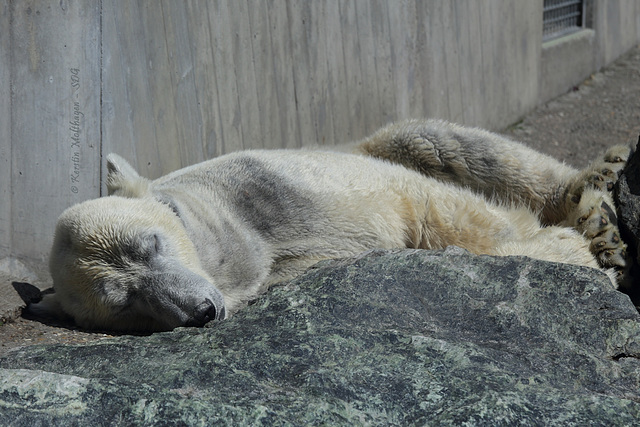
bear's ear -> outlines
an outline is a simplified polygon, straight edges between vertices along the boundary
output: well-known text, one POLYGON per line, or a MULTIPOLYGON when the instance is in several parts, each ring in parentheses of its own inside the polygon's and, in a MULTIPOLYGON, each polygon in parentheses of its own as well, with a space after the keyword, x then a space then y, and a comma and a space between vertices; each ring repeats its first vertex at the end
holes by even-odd
POLYGON ((125 197, 143 197, 148 191, 148 187, 149 181, 139 175, 133 167, 125 160, 116 154, 112 153, 107 156, 107 183, 108 195, 119 195, 125 197))
POLYGON ((30 304, 26 307, 25 312, 28 316, 33 317, 39 320, 60 321, 67 321, 71 320, 70 316, 65 312, 63 310, 57 298, 55 293, 44 295, 42 300, 39 302, 30 304))

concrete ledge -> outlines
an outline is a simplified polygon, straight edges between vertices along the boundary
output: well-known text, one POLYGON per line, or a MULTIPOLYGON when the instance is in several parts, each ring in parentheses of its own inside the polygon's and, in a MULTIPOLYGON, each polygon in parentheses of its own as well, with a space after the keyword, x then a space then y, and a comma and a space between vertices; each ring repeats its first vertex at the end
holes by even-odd
POLYGON ((566 92, 589 76, 594 69, 595 53, 595 31, 588 29, 584 29, 566 36, 543 43, 541 58, 541 68, 539 102, 543 103, 566 92))

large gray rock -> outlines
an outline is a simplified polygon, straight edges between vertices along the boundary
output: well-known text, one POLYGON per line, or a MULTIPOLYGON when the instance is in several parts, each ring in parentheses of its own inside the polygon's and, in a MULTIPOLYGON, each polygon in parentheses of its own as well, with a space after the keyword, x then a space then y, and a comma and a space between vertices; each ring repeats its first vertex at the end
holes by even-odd
POLYGON ((640 317, 627 296, 614 290, 604 275, 594 270, 515 257, 498 258, 472 255, 456 248, 442 252, 416 251, 374 252, 356 259, 323 263, 298 279, 276 287, 229 320, 201 329, 187 328, 145 337, 126 336, 81 346, 37 346, 20 349, 0 359, 0 425, 32 426, 37 425, 182 424, 324 424, 337 425, 387 424, 586 425, 631 425, 640 419, 640 317))

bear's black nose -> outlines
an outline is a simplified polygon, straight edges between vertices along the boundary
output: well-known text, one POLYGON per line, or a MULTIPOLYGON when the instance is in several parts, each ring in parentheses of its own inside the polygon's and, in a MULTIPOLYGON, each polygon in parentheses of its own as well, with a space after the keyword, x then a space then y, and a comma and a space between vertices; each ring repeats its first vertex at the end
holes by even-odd
POLYGON ((213 302, 209 299, 205 299, 205 301, 200 304, 196 307, 192 322, 188 322, 194 326, 201 326, 207 323, 212 320, 216 320, 224 318, 224 306, 219 311, 213 302))

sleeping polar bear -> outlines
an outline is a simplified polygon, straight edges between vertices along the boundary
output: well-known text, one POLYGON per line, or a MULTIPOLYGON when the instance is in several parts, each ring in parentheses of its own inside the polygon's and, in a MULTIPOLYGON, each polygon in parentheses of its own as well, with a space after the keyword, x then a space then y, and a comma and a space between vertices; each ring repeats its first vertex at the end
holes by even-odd
POLYGON ((30 308, 38 315, 67 316, 86 329, 165 331, 183 325, 202 325, 210 320, 227 318, 274 283, 296 276, 319 260, 350 256, 372 248, 410 248, 441 249, 453 244, 477 254, 524 255, 539 259, 588 266, 605 271, 615 286, 625 267, 625 246, 620 239, 609 193, 631 150, 619 145, 581 172, 513 141, 485 131, 432 120, 411 120, 389 125, 357 145, 355 154, 307 150, 258 150, 233 153, 179 170, 152 182, 139 176, 129 164, 115 154, 108 157, 108 188, 110 196, 81 203, 66 210, 59 218, 49 264, 56 292, 30 308))

